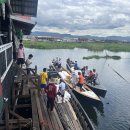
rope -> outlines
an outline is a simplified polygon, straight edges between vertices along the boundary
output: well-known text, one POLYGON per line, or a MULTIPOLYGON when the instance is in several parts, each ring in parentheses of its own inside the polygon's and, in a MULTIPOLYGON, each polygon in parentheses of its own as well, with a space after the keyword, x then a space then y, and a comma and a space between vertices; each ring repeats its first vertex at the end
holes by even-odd
POLYGON ((120 77, 125 81, 130 84, 130 82, 127 80, 118 72, 108 64, 109 67, 120 77))

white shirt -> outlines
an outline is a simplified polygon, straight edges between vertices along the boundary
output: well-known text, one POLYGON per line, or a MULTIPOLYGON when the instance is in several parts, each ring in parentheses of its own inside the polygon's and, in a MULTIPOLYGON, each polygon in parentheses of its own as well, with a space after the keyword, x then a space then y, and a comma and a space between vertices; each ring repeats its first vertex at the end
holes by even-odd
POLYGON ((32 63, 29 58, 28 60, 27 58, 26 63, 26 68, 30 68, 30 64, 32 64, 32 63))
POLYGON ((59 89, 60 87, 61 91, 65 90, 66 86, 64 82, 62 82, 59 84, 59 89))
POLYGON ((90 70, 86 69, 85 70, 84 76, 89 76, 89 71, 90 70))
POLYGON ((78 78, 76 74, 74 73, 72 73, 72 77, 71 80, 73 84, 77 84, 78 81, 77 80, 78 78))

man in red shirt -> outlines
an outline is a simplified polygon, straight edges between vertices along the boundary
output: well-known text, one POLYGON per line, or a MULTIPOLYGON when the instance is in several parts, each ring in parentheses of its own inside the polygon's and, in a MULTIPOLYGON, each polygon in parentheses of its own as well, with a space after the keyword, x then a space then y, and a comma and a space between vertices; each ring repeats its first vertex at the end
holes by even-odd
POLYGON ((82 87, 84 83, 84 78, 82 74, 80 73, 82 72, 78 72, 78 77, 79 75, 78 80, 78 84, 76 84, 80 87, 80 91, 82 91, 82 87))
POLYGON ((49 109, 52 111, 53 111, 55 98, 56 96, 56 87, 54 82, 54 78, 53 80, 52 78, 47 86, 46 90, 45 90, 47 94, 47 109, 51 108, 49 109))

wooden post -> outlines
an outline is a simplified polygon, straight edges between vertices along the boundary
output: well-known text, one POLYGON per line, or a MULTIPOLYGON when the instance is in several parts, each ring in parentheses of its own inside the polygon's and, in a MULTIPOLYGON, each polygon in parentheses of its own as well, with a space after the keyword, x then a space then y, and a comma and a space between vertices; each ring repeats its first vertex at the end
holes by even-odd
POLYGON ((35 75, 37 75, 37 65, 35 65, 35 75))
POLYGON ((5 107, 5 124, 6 130, 10 130, 9 125, 9 115, 8 104, 6 102, 5 107))

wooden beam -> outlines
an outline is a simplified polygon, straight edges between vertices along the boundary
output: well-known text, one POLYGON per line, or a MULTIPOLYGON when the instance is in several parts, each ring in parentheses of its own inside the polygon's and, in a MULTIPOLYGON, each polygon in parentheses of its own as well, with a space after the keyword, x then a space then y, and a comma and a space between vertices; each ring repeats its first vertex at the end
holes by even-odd
POLYGON ((8 104, 6 102, 5 109, 5 124, 6 130, 10 130, 9 125, 9 115, 8 104))
MULTIPOLYGON (((27 119, 11 119, 7 122, 10 124, 24 124, 25 122, 25 124, 30 122, 31 124, 32 120, 33 119, 29 118, 27 119)), ((2 120, 1 119, 0 124, 5 124, 5 120, 2 120)), ((8 129, 7 128, 7 130, 8 130, 8 129)))
POLYGON ((16 110, 18 108, 26 108, 31 107, 31 104, 19 104, 15 106, 16 110))
POLYGON ((18 68, 27 78, 28 79, 37 87, 39 85, 36 83, 25 73, 23 69, 19 67, 16 63, 14 63, 16 68, 18 68))
MULTIPOLYGON (((39 119, 41 128, 43 129, 41 130, 45 130, 43 117, 41 108, 40 103, 38 96, 37 94, 36 96, 36 100, 38 112, 39 119)), ((35 91, 36 91, 36 90, 35 89, 35 91)))
POLYGON ((19 95, 15 97, 19 98, 30 98, 32 96, 30 95, 19 95))
POLYGON ((38 113, 36 105, 37 105, 36 100, 36 95, 34 94, 34 90, 31 90, 31 97, 32 111, 32 116, 33 124, 32 124, 34 129, 35 128, 38 130, 40 129, 39 121, 38 117, 38 113))
POLYGON ((26 119, 16 113, 10 110, 9 113, 15 117, 17 118, 24 119, 26 119))

